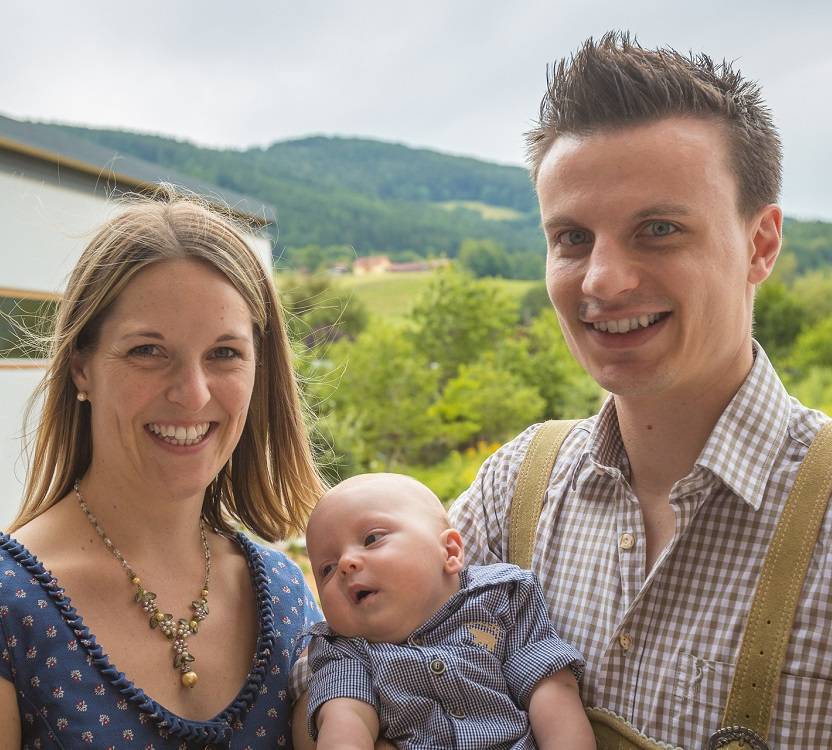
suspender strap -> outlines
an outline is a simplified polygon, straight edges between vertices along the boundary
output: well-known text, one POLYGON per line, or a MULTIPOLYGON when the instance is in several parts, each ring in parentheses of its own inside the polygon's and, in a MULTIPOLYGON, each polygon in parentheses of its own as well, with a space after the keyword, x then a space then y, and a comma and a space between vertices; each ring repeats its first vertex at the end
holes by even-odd
MULTIPOLYGON (((707 750, 748 748, 766 750, 769 725, 801 590, 832 492, 832 422, 827 422, 819 431, 800 467, 793 487, 787 499, 765 557, 750 610, 721 728, 710 737, 707 750)), ((520 469, 510 512, 509 561, 526 568, 530 566, 536 528, 555 459, 563 440, 575 422, 546 422, 533 438, 520 469)), ((623 720, 599 709, 588 709, 600 750, 666 747, 646 738, 630 736, 635 730, 623 720)))
MULTIPOLYGON (((747 729, 766 739, 800 593, 832 489, 832 422, 827 422, 820 430, 803 461, 776 528, 760 573, 723 719, 721 732, 728 742, 724 744, 712 743, 711 747, 731 747, 731 740, 744 740, 738 736, 729 738, 731 730, 747 729)), ((745 744, 754 747, 753 739, 749 737, 745 744)))
POLYGON ((545 494, 556 457, 565 438, 577 421, 565 421, 549 420, 542 425, 531 440, 518 474, 517 482, 510 509, 509 528, 509 561, 525 569, 530 569, 537 526, 545 494))

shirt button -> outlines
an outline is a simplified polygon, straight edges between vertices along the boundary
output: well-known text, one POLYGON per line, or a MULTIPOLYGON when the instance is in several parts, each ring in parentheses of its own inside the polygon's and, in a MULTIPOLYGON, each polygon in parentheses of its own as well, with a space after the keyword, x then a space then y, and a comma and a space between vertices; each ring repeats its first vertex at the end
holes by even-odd
POLYGON ((628 550, 632 548, 635 544, 635 538, 633 534, 628 532, 626 532, 620 535, 619 542, 619 547, 623 550, 628 550))
POLYGON ((433 659, 430 663, 430 669, 433 674, 439 676, 443 674, 446 670, 445 664, 442 660, 437 658, 438 659, 433 659))
POLYGON ((408 637, 407 642, 410 646, 419 646, 423 645, 423 639, 418 636, 412 635, 408 637))
POLYGON ((618 636, 619 644, 622 650, 626 652, 631 648, 632 644, 632 639, 629 633, 623 632, 618 636))
POLYGON ((455 711, 451 710, 448 712, 450 716, 456 719, 462 720, 466 718, 464 712, 460 711, 455 711))

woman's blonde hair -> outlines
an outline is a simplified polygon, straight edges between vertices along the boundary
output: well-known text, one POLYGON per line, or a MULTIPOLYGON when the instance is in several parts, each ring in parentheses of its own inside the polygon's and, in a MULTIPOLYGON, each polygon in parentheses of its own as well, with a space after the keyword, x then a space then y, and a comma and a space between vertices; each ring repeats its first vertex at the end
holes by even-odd
POLYGON ((244 429, 232 456, 206 490, 201 514, 210 527, 231 534, 239 523, 270 542, 302 529, 311 506, 323 490, 311 453, 282 312, 270 275, 244 240, 234 222, 193 197, 180 195, 166 186, 155 196, 134 198, 92 238, 71 274, 58 311, 50 346, 50 365, 26 409, 26 425, 36 422, 29 448, 29 465, 23 503, 9 530, 15 530, 40 514, 70 492, 74 481, 88 470, 92 455, 90 404, 77 401, 77 391, 70 375, 73 353, 95 346, 102 321, 113 303, 136 274, 153 263, 179 259, 200 260, 223 274, 246 301, 253 319, 257 364, 253 392, 244 429))

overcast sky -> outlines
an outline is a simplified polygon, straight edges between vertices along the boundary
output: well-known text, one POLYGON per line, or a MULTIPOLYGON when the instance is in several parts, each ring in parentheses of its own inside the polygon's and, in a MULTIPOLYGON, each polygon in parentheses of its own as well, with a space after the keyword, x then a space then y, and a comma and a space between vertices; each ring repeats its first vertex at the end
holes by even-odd
POLYGON ((832 220, 832 147, 829 142, 832 107, 832 2, 800 0, 792 5, 767 0, 605 1, 496 2, 467 0, 374 0, 299 2, 240 0, 144 0, 140 3, 7 0, 0 16, 0 113, 10 116, 135 130, 175 136, 205 145, 245 147, 317 133, 365 136, 516 165, 523 162, 522 133, 529 128, 544 89, 546 64, 573 51, 584 38, 614 28, 631 29, 645 46, 668 45, 734 60, 746 75, 761 82, 783 136, 786 160, 783 204, 788 215, 832 220))

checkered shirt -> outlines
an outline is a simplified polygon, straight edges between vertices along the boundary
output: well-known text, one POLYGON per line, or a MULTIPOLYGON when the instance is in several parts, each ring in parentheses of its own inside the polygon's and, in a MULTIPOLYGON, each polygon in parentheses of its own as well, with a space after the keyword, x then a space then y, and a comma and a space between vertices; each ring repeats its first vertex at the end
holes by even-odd
MULTIPOLYGON (((709 734, 719 727, 757 580, 775 526, 809 444, 828 417, 789 398, 762 349, 758 348, 751 372, 718 421, 690 474, 675 484, 669 498, 675 517, 675 536, 646 576, 645 533, 638 502, 628 482, 629 468, 612 398, 596 416, 579 423, 564 442, 552 473, 537 531, 532 567, 541 581, 556 629, 587 656, 587 669, 580 689, 585 705, 609 708, 655 739, 691 750, 703 748, 709 734)), ((832 748, 832 513, 827 512, 800 598, 769 733, 772 748, 832 748)), ((450 510, 451 522, 461 531, 470 562, 491 563, 508 559, 507 516, 520 465, 537 426, 532 426, 485 461, 476 480, 450 510)))
POLYGON ((460 574, 461 589, 403 644, 381 643, 338 637, 323 622, 313 627, 309 656, 309 709, 310 731, 315 736, 314 713, 326 700, 345 696, 371 704, 379 714, 381 734, 403 750, 500 748, 516 750, 533 750, 535 746, 525 709, 535 686, 544 678, 568 666, 580 677, 584 661, 577 651, 558 637, 550 623, 540 587, 533 574, 511 565, 472 566, 460 574))

